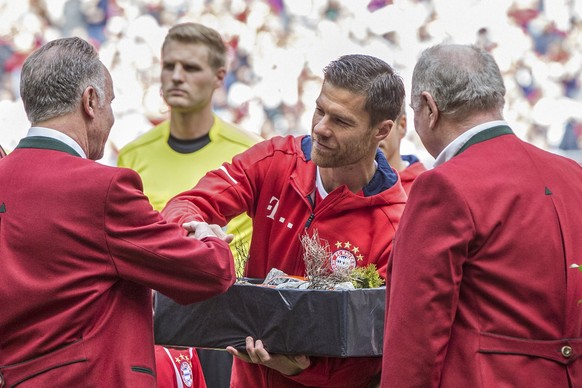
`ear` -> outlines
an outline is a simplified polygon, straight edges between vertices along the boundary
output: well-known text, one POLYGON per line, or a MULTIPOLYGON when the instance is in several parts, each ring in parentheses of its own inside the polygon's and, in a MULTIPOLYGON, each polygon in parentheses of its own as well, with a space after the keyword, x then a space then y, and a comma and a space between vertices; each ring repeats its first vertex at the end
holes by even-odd
POLYGON ((392 120, 384 120, 377 125, 376 128, 375 139, 379 142, 383 140, 389 135, 390 131, 395 129, 394 126, 394 121, 392 120))
POLYGON ((439 111, 436 103, 433 98, 431 94, 425 91, 426 92, 422 92, 421 96, 424 100, 427 105, 428 109, 429 128, 433 129, 434 127, 435 129, 439 116, 439 111))
POLYGON ((82 95, 82 100, 81 100, 84 113, 92 119, 96 118, 95 117, 95 110, 98 104, 97 95, 96 90, 92 86, 88 86, 84 91, 82 95))
POLYGON ((406 113, 403 113, 395 126, 396 128, 393 129, 397 130, 399 135, 399 139, 403 139, 405 137, 407 130, 407 117, 406 113))
POLYGON ((223 86, 226 75, 226 68, 224 67, 219 67, 219 68, 215 70, 216 82, 215 88, 219 88, 223 86))

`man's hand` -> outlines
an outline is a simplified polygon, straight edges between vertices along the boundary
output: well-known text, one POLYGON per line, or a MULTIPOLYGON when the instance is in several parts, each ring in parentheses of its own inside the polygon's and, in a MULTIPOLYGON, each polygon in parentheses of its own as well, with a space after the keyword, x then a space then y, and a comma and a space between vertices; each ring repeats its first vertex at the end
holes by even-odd
POLYGON ((285 375, 289 375, 290 376, 298 374, 310 366, 310 357, 303 355, 294 356, 290 355, 270 354, 265 349, 261 340, 254 341, 253 337, 246 337, 246 354, 237 350, 233 346, 228 346, 226 349, 230 354, 246 362, 262 365, 276 370, 285 375))
POLYGON ((207 224, 206 222, 193 221, 185 223, 181 226, 189 232, 188 236, 201 240, 207 237, 216 237, 228 243, 232 242, 234 235, 230 234, 226 234, 219 225, 215 224, 207 224))

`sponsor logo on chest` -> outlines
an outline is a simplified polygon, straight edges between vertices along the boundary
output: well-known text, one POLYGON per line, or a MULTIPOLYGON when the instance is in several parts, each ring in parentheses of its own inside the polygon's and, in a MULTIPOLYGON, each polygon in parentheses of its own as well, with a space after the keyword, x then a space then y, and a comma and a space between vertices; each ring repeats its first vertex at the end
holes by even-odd
POLYGON ((272 196, 268 204, 267 209, 267 218, 277 221, 282 224, 286 226, 288 229, 292 229, 293 225, 293 223, 288 221, 285 217, 279 216, 277 216, 277 212, 279 207, 280 201, 278 197, 272 196))

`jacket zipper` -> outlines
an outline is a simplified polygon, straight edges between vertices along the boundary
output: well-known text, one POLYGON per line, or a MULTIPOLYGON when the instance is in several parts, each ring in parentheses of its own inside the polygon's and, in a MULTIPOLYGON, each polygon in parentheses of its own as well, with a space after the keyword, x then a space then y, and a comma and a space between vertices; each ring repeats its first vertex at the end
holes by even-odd
POLYGON ((309 217, 306 222, 305 227, 305 229, 308 229, 312 222, 315 216, 314 213, 311 213, 309 217))
POLYGON ((308 229, 312 223, 313 220, 315 216, 315 192, 309 193, 306 197, 311 206, 311 213, 308 218, 304 227, 306 229, 308 229))

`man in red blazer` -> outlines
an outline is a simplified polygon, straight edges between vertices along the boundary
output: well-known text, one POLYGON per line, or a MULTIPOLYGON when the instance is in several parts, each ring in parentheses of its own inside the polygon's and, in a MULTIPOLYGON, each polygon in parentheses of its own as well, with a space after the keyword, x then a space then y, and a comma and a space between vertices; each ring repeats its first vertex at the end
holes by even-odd
POLYGON ((105 143, 114 120, 111 103, 114 97, 111 77, 91 45, 79 38, 53 40, 33 53, 24 64, 21 77, 21 96, 32 127, 28 134, 0 164, 0 334, 0 387, 156 387, 152 310, 152 288, 182 303, 194 303, 223 292, 234 283, 234 263, 227 243, 231 237, 204 223, 186 225, 191 236, 179 225, 165 222, 143 194, 139 176, 131 170, 105 166, 94 161, 102 157, 105 143))
POLYGON ((388 271, 389 282, 383 356, 382 387, 581 387, 582 383, 582 274, 573 264, 582 264, 582 168, 573 161, 541 150, 519 139, 502 118, 505 88, 499 69, 491 55, 475 47, 456 45, 440 45, 428 49, 422 54, 413 72, 411 96, 415 127, 426 148, 436 159, 435 168, 420 174, 413 186, 397 232, 388 271))

